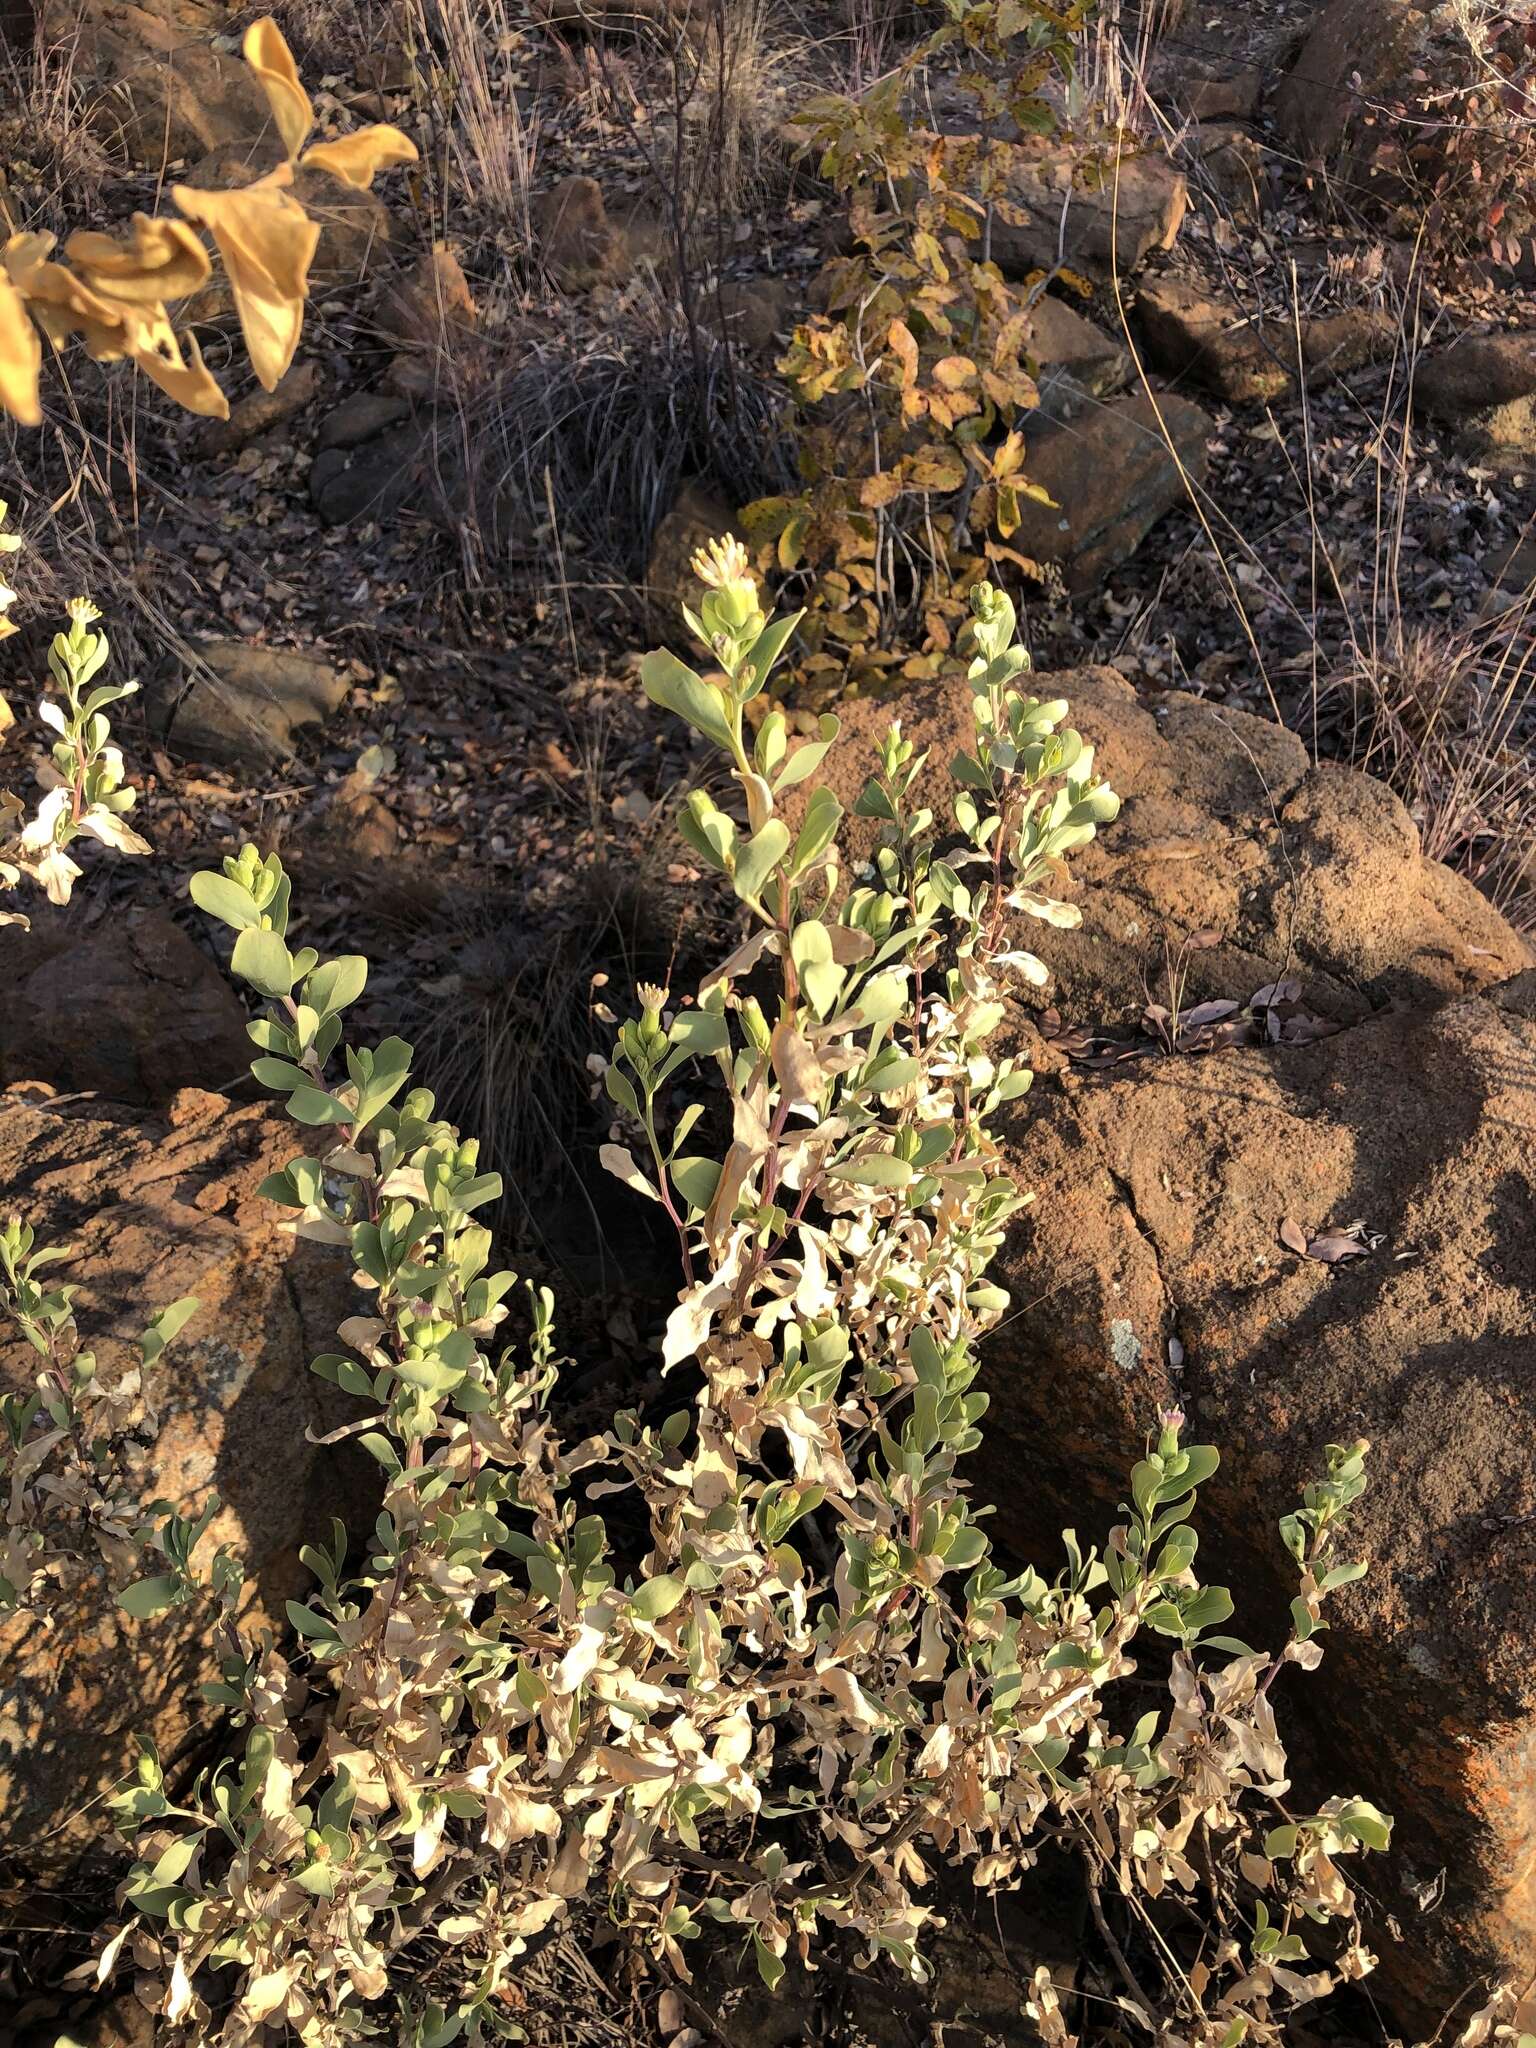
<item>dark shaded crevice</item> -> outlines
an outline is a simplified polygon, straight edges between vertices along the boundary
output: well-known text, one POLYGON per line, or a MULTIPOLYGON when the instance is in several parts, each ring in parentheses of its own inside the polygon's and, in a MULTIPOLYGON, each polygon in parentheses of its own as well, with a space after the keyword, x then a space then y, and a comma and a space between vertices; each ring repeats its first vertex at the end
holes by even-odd
POLYGON ((1105 1160, 1105 1170, 1120 1200, 1130 1215, 1138 1235, 1152 1255, 1164 1304, 1163 1316, 1158 1331, 1159 1353, 1157 1364, 1162 1365, 1166 1357, 1166 1340, 1169 1329, 1176 1323, 1176 1308, 1157 1237, 1141 1214, 1130 1180, 1119 1173, 1105 1160))

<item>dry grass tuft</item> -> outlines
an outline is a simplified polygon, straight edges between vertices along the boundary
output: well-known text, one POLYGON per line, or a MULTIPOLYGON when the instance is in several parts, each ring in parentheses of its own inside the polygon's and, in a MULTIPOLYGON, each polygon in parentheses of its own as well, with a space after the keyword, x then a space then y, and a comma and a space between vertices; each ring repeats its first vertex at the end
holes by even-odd
POLYGON ((841 28, 824 53, 833 74, 827 82, 835 90, 852 98, 861 97, 898 63, 905 46, 920 39, 931 27, 922 0, 845 0, 840 10, 841 28))
MULTIPOLYGON (((1286 554, 1269 559, 1215 497, 1186 482, 1220 591, 1238 622, 1273 717, 1307 736, 1315 755, 1338 757, 1386 782, 1410 810, 1427 855, 1465 874, 1519 929, 1536 930, 1536 587, 1491 593, 1478 615, 1449 621, 1429 610, 1416 586, 1418 558, 1412 547, 1413 516, 1435 467, 1415 416, 1411 394, 1424 335, 1421 269, 1401 278, 1372 251, 1328 265, 1331 280, 1354 300, 1394 311, 1398 330, 1383 393, 1373 410, 1359 409, 1360 462, 1345 472, 1333 468, 1315 437, 1309 395, 1302 394, 1302 447, 1289 464, 1298 504, 1293 518, 1310 537, 1309 578, 1285 574, 1286 554), (1334 518, 1338 504, 1354 502, 1373 471, 1374 519, 1334 518), (1310 686, 1303 702, 1283 680, 1310 667, 1310 686), (1304 650, 1270 669, 1289 638, 1304 650)), ((1293 316, 1301 313, 1293 271, 1293 316)))
POLYGON ((1425 854, 1465 873, 1514 924, 1536 929, 1536 591, 1533 587, 1498 613, 1459 628, 1413 627, 1401 624, 1379 644, 1358 649, 1324 682, 1319 704, 1322 727, 1355 765, 1387 782, 1405 802, 1419 829, 1425 854))
POLYGON ((1159 36, 1176 25, 1177 0, 1132 11, 1119 0, 1109 0, 1095 12, 1084 36, 1079 65, 1067 86, 1064 111, 1068 125, 1079 133, 1157 139, 1166 146, 1175 133, 1151 86, 1150 72, 1159 36))
POLYGON ((428 161, 440 172, 446 210, 450 193, 454 203, 494 217, 524 250, 532 247, 530 205, 538 148, 537 124, 525 116, 519 97, 517 64, 528 14, 504 0, 410 0, 409 17, 416 58, 427 85, 426 99, 439 131, 428 161))
POLYGON ((784 160, 778 136, 804 77, 804 45, 782 37, 764 0, 717 0, 697 37, 697 78, 684 112, 688 140, 709 170, 712 203, 724 213, 739 212, 770 187, 784 160))
POLYGON ((320 60, 323 68, 325 58, 339 50, 367 51, 376 38, 376 23, 370 24, 368 0, 278 0, 272 9, 291 47, 301 60, 320 60))
POLYGON ((26 48, 0 35, 0 160, 7 168, 0 185, 0 218, 7 232, 34 229, 55 230, 95 208, 110 167, 109 155, 83 118, 81 90, 76 75, 79 27, 71 34, 49 39, 39 32, 26 48))
POLYGON ((680 316, 658 299, 641 307, 633 324, 585 341, 539 348, 468 406, 458 455, 467 470, 461 502, 474 508, 490 560, 533 535, 551 502, 558 507, 562 544, 601 572, 639 576, 655 529, 685 478, 708 478, 736 506, 788 484, 792 460, 782 425, 784 394, 779 382, 754 370, 704 327, 691 335, 680 316))

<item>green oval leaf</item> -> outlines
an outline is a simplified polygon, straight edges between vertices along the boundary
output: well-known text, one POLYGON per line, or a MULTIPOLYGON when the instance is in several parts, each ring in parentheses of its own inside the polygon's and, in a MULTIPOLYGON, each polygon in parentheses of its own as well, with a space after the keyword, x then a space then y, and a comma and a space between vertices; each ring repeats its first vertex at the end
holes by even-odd
POLYGON ((284 942, 275 932, 252 927, 241 931, 234 946, 231 965, 235 974, 248 982, 261 994, 273 1000, 281 1000, 290 994, 295 977, 295 964, 284 942))

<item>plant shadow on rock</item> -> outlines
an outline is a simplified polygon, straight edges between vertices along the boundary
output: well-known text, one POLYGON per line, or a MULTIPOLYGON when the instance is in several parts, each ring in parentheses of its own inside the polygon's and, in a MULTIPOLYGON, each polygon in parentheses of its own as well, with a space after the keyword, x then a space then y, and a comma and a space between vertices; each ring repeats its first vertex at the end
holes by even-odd
POLYGON ((557 922, 540 927, 516 900, 485 898, 465 909, 450 984, 442 993, 420 992, 402 1027, 418 1048, 423 1075, 439 1094, 443 1113, 482 1141, 486 1164, 505 1177, 500 1229, 513 1254, 538 1263, 553 1284, 567 1345, 574 1339, 572 1316, 602 1324, 603 1310, 632 1298, 640 1315, 672 1303, 677 1248, 669 1230, 657 1230, 651 1211, 598 1166, 597 1152, 611 1113, 586 1062, 606 1046, 610 1033, 594 1009, 607 1000, 620 1008, 638 980, 673 981, 680 991, 696 982, 705 956, 688 907, 670 918, 645 864, 627 865, 615 857, 604 861, 581 883, 578 901, 557 922))

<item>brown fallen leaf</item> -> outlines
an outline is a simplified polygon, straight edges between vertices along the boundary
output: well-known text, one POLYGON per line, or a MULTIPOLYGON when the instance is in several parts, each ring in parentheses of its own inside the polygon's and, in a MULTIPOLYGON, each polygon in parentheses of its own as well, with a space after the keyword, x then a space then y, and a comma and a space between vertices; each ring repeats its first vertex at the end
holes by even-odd
POLYGON ((1255 1009, 1268 1008, 1284 1002, 1293 1002, 1299 999, 1301 992, 1301 984, 1299 980, 1287 977, 1266 985, 1255 991, 1250 998, 1250 1006, 1255 1009))
POLYGON ((1357 1237, 1342 1231, 1327 1231, 1310 1235, 1291 1217, 1285 1217, 1279 1226, 1278 1234, 1281 1242, 1299 1256, 1325 1263, 1337 1263, 1365 1255, 1383 1240, 1378 1236, 1363 1244, 1357 1237))
POLYGON ((1195 1029, 1230 1016, 1237 1012, 1240 1006, 1236 1001, 1228 999, 1218 999, 1200 1003, 1181 1015, 1181 1025, 1186 1028, 1195 1029))
POLYGON ((1323 1262, 1334 1263, 1352 1258, 1366 1256, 1368 1248, 1353 1238, 1337 1233, 1325 1233, 1308 1240, 1305 1256, 1323 1262))

